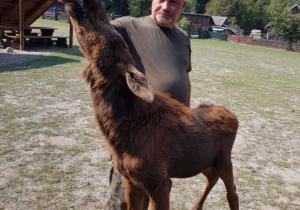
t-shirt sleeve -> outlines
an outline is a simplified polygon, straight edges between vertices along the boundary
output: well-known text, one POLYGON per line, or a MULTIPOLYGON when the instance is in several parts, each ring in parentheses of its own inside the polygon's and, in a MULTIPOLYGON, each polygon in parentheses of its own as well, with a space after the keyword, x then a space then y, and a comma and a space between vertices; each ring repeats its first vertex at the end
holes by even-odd
POLYGON ((113 27, 123 36, 125 29, 126 31, 124 24, 116 19, 117 20, 113 20, 110 22, 113 27))

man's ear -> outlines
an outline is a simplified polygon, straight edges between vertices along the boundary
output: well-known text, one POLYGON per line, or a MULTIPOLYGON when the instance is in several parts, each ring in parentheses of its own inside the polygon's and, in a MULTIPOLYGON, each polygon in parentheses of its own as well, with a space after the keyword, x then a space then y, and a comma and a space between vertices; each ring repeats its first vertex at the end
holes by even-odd
POLYGON ((152 88, 145 75, 137 70, 134 66, 131 66, 128 72, 125 73, 126 81, 128 86, 132 93, 149 103, 152 103, 154 99, 154 93, 152 88))
POLYGON ((187 4, 186 0, 184 0, 183 9, 184 10, 187 5, 187 4))

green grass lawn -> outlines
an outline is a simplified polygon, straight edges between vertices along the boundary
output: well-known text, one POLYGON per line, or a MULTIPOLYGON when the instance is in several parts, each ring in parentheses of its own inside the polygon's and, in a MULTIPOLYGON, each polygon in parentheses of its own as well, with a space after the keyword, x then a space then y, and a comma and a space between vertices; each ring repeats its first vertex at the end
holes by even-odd
MULTIPOLYGON (((104 140, 95 127, 88 87, 79 77, 79 72, 87 63, 75 46, 75 50, 64 50, 43 55, 35 55, 27 58, 20 63, 5 65, 0 64, 0 196, 0 209, 103 209, 107 189, 110 160, 104 140)), ((240 122, 240 126, 233 152, 234 172, 241 209, 283 209, 295 210, 300 208, 300 156, 299 151, 300 141, 300 54, 278 50, 252 46, 234 44, 220 41, 192 39, 192 63, 193 69, 190 75, 192 86, 192 108, 202 103, 223 105, 236 114, 240 122)), ((205 184, 203 176, 199 175, 185 180, 174 179, 171 197, 171 209, 190 209, 200 196, 205 184)), ((204 209, 227 209, 226 191, 220 180, 207 199, 204 209)), ((35 25, 59 28, 57 35, 68 36, 68 23, 38 19, 35 25)), ((10 56, 22 56, 17 53, 10 56)))

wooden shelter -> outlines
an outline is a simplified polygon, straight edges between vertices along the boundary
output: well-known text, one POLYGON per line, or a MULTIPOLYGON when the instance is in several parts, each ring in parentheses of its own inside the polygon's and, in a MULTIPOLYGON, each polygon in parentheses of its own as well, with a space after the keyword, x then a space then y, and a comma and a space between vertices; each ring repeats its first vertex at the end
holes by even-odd
POLYGON ((191 34, 198 34, 198 31, 202 29, 203 30, 208 30, 210 26, 214 25, 214 23, 212 17, 207 15, 199 14, 187 13, 183 12, 180 17, 179 20, 180 20, 184 17, 185 17, 190 21, 191 25, 191 34))
MULTIPOLYGON (((55 0, 0 0, 0 36, 2 31, 14 29, 19 31, 20 50, 24 50, 24 38, 25 40, 24 32, 25 28, 28 28, 34 22, 50 7, 57 1, 55 0)), ((72 40, 73 34, 72 26, 70 25, 69 47, 72 47, 72 40)))

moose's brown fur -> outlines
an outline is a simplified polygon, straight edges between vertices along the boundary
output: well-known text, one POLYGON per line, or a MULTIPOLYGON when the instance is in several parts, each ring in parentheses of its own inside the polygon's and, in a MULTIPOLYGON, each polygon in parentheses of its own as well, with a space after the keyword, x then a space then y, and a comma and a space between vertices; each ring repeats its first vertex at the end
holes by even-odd
POLYGON ((128 204, 127 209, 141 209, 145 193, 149 196, 152 208, 162 210, 169 209, 169 198, 172 182, 170 178, 174 177, 181 178, 190 177, 202 172, 207 178, 207 186, 201 198, 195 205, 193 209, 201 209, 208 194, 219 178, 223 179, 227 192, 227 198, 230 208, 235 210, 239 208, 238 199, 234 183, 231 159, 231 152, 238 127, 238 122, 235 116, 223 107, 217 106, 201 106, 195 109, 190 109, 179 102, 170 98, 167 94, 154 93, 145 76, 136 70, 127 46, 122 38, 109 23, 101 3, 97 0, 84 0, 79 2, 74 0, 64 0, 82 50, 90 65, 81 73, 90 86, 96 119, 108 143, 109 149, 113 159, 114 167, 124 178, 128 204))

